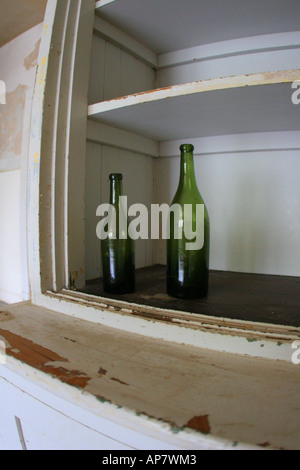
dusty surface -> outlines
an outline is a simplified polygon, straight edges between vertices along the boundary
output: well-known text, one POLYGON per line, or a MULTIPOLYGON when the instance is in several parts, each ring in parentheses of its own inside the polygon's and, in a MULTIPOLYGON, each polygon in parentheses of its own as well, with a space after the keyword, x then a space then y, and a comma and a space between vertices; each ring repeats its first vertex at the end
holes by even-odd
POLYGON ((241 442, 276 448, 296 449, 300 447, 300 394, 299 367, 288 363, 218 353, 203 349, 175 344, 126 333, 48 311, 43 312, 35 306, 25 306, 2 309, 0 315, 0 337, 5 341, 7 355, 15 358, 62 382, 93 395, 100 403, 111 403, 119 407, 134 410, 136 414, 169 424, 171 430, 179 434, 182 430, 190 429, 201 434, 215 436, 230 440, 234 443, 241 442))

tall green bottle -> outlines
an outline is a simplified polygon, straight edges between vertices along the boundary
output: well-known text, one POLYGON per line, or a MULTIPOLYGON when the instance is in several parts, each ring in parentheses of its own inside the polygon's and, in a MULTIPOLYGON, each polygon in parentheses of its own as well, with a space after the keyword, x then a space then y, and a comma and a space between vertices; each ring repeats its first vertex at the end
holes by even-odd
POLYGON ((134 241, 128 236, 128 218, 126 213, 120 202, 120 197, 123 196, 122 174, 118 174, 114 173, 109 176, 110 182, 110 205, 115 209, 115 224, 109 228, 107 238, 101 240, 102 269, 103 269, 103 288, 105 292, 113 294, 126 294, 134 292, 135 288, 135 266, 134 241), (121 223, 121 217, 123 218, 124 224, 121 223))
POLYGON ((177 215, 170 210, 170 236, 167 242, 167 291, 170 296, 185 299, 194 299, 206 297, 208 292, 209 276, 209 244, 210 232, 208 212, 197 186, 194 167, 194 147, 189 144, 185 144, 180 147, 181 155, 181 164, 179 185, 172 204, 181 209, 177 215), (187 204, 189 210, 184 211, 187 204), (195 239, 191 238, 195 233, 195 239), (182 238, 180 236, 182 230, 182 238), (190 244, 197 241, 197 243, 190 244))

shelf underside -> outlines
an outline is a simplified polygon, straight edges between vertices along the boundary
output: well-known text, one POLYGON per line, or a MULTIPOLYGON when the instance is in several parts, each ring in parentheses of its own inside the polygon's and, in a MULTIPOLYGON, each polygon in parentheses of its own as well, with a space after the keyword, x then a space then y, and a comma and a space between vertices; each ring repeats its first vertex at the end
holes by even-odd
POLYGON ((85 293, 118 300, 165 309, 218 317, 296 327, 300 327, 300 278, 296 277, 274 276, 215 271, 210 272, 210 286, 208 298, 199 300, 183 300, 170 297, 166 292, 166 268, 162 266, 154 266, 137 270, 136 278, 136 293, 122 296, 108 295, 104 293, 101 280, 88 281, 84 291, 85 293))
POLYGON ((104 0, 97 2, 99 14, 107 21, 115 25, 128 34, 132 35, 140 42, 159 54, 209 43, 234 39, 243 37, 277 33, 299 30, 300 4, 297 0, 274 0, 270 1, 252 0, 227 0, 223 2, 216 0, 157 0, 153 1, 145 0, 119 0, 108 2, 104 0))
POLYGON ((159 94, 159 91, 152 93, 151 99, 147 97, 147 93, 90 106, 89 113, 90 118, 133 133, 159 141, 165 141, 217 135, 225 135, 246 133, 267 132, 292 131, 300 130, 299 107, 292 103, 292 92, 291 83, 280 83, 261 86, 245 86, 211 91, 181 94, 177 96, 168 96, 168 89, 163 99, 156 99, 154 93, 159 94))

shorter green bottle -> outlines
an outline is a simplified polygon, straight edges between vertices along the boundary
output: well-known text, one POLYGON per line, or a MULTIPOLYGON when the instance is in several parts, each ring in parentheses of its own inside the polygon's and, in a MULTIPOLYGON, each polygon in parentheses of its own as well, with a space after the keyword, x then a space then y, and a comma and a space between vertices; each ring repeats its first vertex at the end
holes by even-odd
POLYGON ((115 218, 115 224, 109 227, 107 238, 101 240, 102 269, 103 271, 103 288, 106 293, 115 294, 126 294, 134 292, 135 288, 135 265, 134 242, 128 235, 128 218, 121 204, 120 197, 123 196, 122 174, 118 174, 114 173, 109 176, 110 182, 110 205, 114 208, 115 218), (120 223, 121 217, 126 221, 125 225, 120 223))
POLYGON ((208 293, 209 273, 209 249, 210 229, 208 212, 197 186, 194 168, 194 147, 189 144, 185 144, 180 147, 181 155, 181 164, 179 185, 171 207, 174 205, 180 208, 178 215, 170 210, 170 236, 167 242, 167 293, 173 297, 185 299, 194 299, 206 297, 208 293), (191 249, 191 243, 198 239, 199 243, 192 243, 197 249, 191 249), (195 239, 191 238, 195 233, 195 239), (183 234, 180 239, 179 233, 183 234), (184 229, 189 227, 189 231, 184 229), (189 210, 186 210, 186 205, 189 210))

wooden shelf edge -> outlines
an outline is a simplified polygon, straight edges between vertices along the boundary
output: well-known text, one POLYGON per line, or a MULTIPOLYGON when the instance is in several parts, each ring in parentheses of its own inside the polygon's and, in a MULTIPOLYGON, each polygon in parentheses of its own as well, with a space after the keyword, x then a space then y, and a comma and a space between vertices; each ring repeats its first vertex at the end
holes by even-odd
POLYGON ((276 361, 265 361, 247 357, 219 353, 137 336, 64 316, 50 310, 24 303, 10 307, 2 315, 0 334, 7 344, 7 364, 0 367, 0 376, 42 402, 71 417, 74 412, 81 422, 100 432, 107 419, 106 431, 112 439, 119 430, 113 428, 113 423, 128 429, 127 446, 135 436, 129 433, 138 432, 145 436, 176 445, 198 448, 206 446, 243 448, 246 444, 252 446, 268 441, 268 447, 296 447, 298 438, 292 431, 300 411, 296 407, 299 394, 298 370, 295 366, 276 361), (277 399, 286 394, 287 386, 289 391, 289 402, 277 399), (224 431, 222 425, 229 420, 233 424, 224 431), (275 405, 281 407, 279 414, 272 412, 275 405), (232 410, 230 416, 222 411, 228 407, 232 410), (161 400, 153 392, 153 382, 161 400), (251 389, 251 396, 244 396, 247 389, 251 389), (271 417, 272 428, 269 421, 261 417, 271 417), (253 406, 254 415, 247 412, 253 406), (216 408, 215 399, 221 405, 216 408), (228 396, 229 391, 232 396, 232 401, 228 396), (253 429, 252 421, 255 425, 255 435, 253 429), (83 410, 90 414, 84 415, 83 410), (181 404, 178 408, 178 398, 181 404))
POLYGON ((97 10, 106 5, 115 1, 116 0, 98 0, 97 2, 96 0, 95 10, 97 10))
POLYGON ((65 289, 60 293, 49 292, 39 301, 46 303, 51 310, 83 320, 123 331, 125 333, 132 333, 154 339, 216 351, 287 362, 291 362, 291 346, 293 342, 299 339, 300 335, 299 329, 295 328, 251 322, 244 322, 232 320, 179 312, 162 310, 140 305, 134 305, 126 303, 71 291, 65 289))
POLYGON ((262 86, 274 84, 292 83, 300 80, 300 69, 289 70, 273 72, 267 72, 219 78, 187 83, 143 92, 113 99, 89 105, 88 108, 88 117, 97 117, 106 112, 160 100, 187 95, 237 88, 257 86, 262 86))

